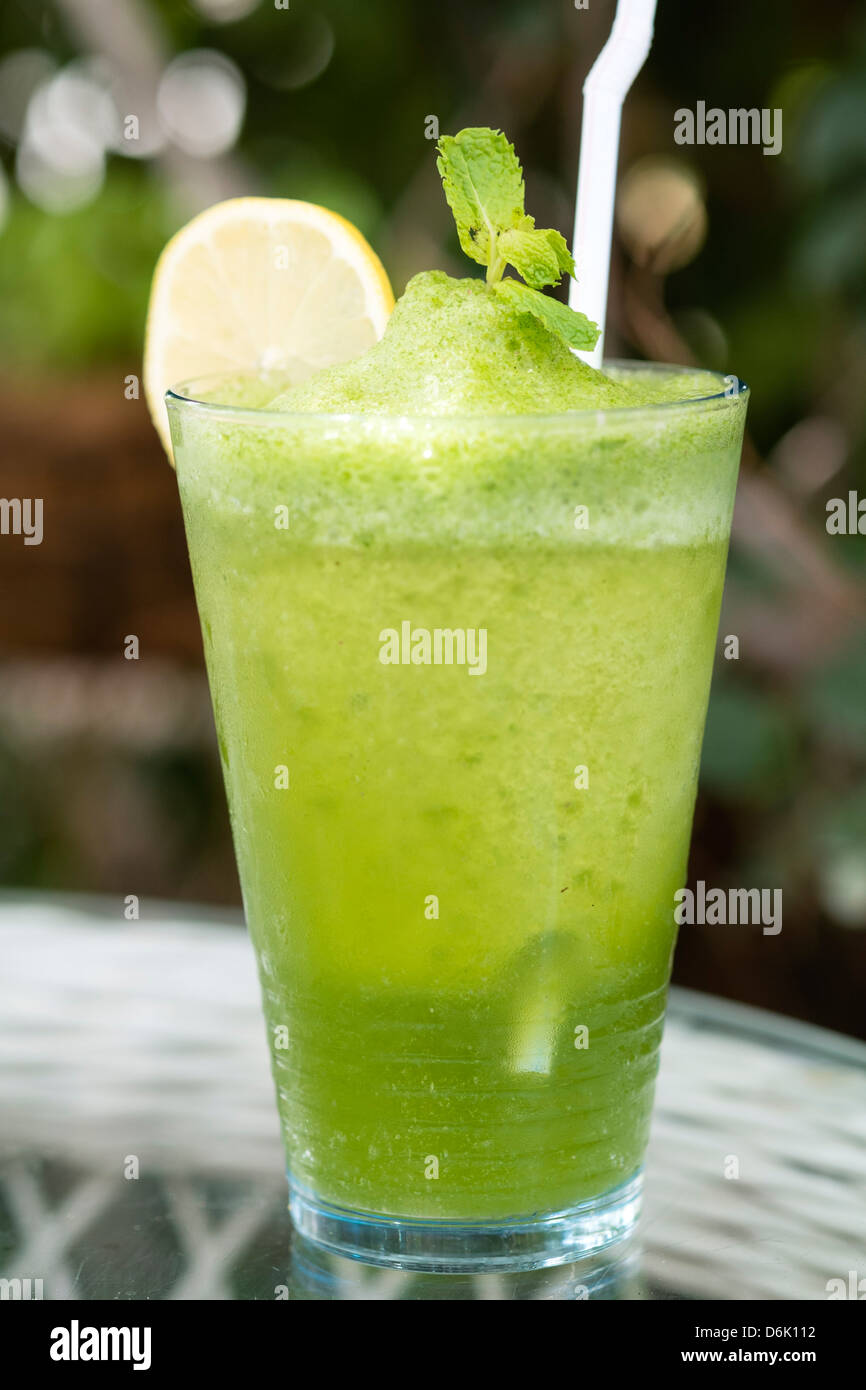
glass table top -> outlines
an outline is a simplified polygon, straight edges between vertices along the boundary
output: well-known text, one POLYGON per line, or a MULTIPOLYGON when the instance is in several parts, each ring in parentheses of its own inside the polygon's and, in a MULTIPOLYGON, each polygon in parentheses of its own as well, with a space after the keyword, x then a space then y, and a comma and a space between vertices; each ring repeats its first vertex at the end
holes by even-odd
POLYGON ((122 901, 29 896, 0 898, 0 1279, 39 1280, 43 1299, 255 1299, 352 1300, 629 1299, 818 1300, 851 1295, 866 1269, 866 1046, 851 1039, 701 994, 672 990, 646 1175, 644 1213, 637 1242, 578 1264, 513 1275, 423 1275, 373 1268, 320 1251, 293 1236, 252 949, 235 916, 152 904, 138 921, 125 921, 122 901))

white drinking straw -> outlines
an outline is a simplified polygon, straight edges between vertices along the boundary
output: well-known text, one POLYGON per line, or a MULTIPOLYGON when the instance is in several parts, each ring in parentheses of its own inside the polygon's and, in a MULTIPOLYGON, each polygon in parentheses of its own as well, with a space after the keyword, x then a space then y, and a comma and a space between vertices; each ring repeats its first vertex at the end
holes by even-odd
POLYGON ((580 357, 594 367, 602 366, 622 103, 646 58, 652 42, 656 0, 619 0, 610 37, 585 80, 577 198, 573 246, 579 284, 572 278, 569 299, 570 306, 584 313, 601 328, 598 344, 591 352, 578 352, 580 357))

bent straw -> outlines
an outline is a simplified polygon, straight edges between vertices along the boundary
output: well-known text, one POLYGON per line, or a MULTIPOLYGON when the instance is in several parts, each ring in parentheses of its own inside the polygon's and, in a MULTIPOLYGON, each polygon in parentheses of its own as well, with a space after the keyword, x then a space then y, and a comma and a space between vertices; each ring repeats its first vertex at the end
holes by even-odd
POLYGON ((573 247, 579 283, 571 279, 569 303, 599 325, 601 332, 595 349, 576 354, 595 368, 602 365, 622 103, 650 50, 657 0, 619 0, 611 34, 583 85, 584 98, 573 247))

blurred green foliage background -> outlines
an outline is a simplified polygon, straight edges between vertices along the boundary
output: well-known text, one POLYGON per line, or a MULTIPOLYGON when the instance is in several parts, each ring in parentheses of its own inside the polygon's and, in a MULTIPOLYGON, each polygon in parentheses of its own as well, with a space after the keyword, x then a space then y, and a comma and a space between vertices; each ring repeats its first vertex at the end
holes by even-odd
MULTIPOLYGON (((4 496, 42 495, 55 530, 38 550, 2 538, 0 624, 6 660, 0 679, 0 879, 4 884, 237 900, 176 494, 140 402, 123 399, 123 380, 139 371, 149 277, 164 240, 195 211, 220 197, 252 191, 319 201, 356 221, 382 255, 397 292, 416 269, 461 266, 424 124, 434 114, 445 132, 473 123, 503 126, 525 162, 529 210, 570 237, 579 142, 581 84, 611 25, 612 0, 577 9, 571 0, 442 0, 435 6, 395 0, 294 0, 286 10, 266 0, 30 0, 0 13, 0 406, 5 424, 0 487, 4 496), (120 654, 125 632, 141 633, 143 659, 130 674, 120 654), (118 133, 130 111, 141 119, 137 144, 118 133)), ((681 980, 866 1035, 866 607, 866 535, 827 536, 827 500, 866 492, 866 16, 859 0, 734 0, 722 7, 660 0, 654 49, 625 109, 608 346, 617 355, 700 362, 744 377, 754 389, 697 812, 692 874, 714 885, 783 887, 786 925, 778 940, 749 928, 684 931, 676 969, 681 980), (785 141, 777 158, 754 146, 677 146, 674 112, 697 105, 781 109, 785 141), (721 656, 725 634, 739 637, 738 660, 721 656)))

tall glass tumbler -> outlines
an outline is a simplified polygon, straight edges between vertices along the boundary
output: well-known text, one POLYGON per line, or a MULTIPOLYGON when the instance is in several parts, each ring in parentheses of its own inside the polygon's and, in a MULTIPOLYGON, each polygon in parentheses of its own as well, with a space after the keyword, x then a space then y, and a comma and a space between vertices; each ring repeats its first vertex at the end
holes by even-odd
MULTIPOLYGON (((330 1248, 380 1263, 434 1270, 525 1268, 565 1261, 625 1236, 635 1222, 675 933, 674 896, 684 880, 747 398, 747 389, 720 377, 711 396, 638 408, 525 416, 408 418, 285 413, 213 402, 221 389, 200 383, 168 394, 172 436, 247 921, 256 948, 296 1226, 330 1248)), ((673 369, 610 367, 620 377, 673 369)))

